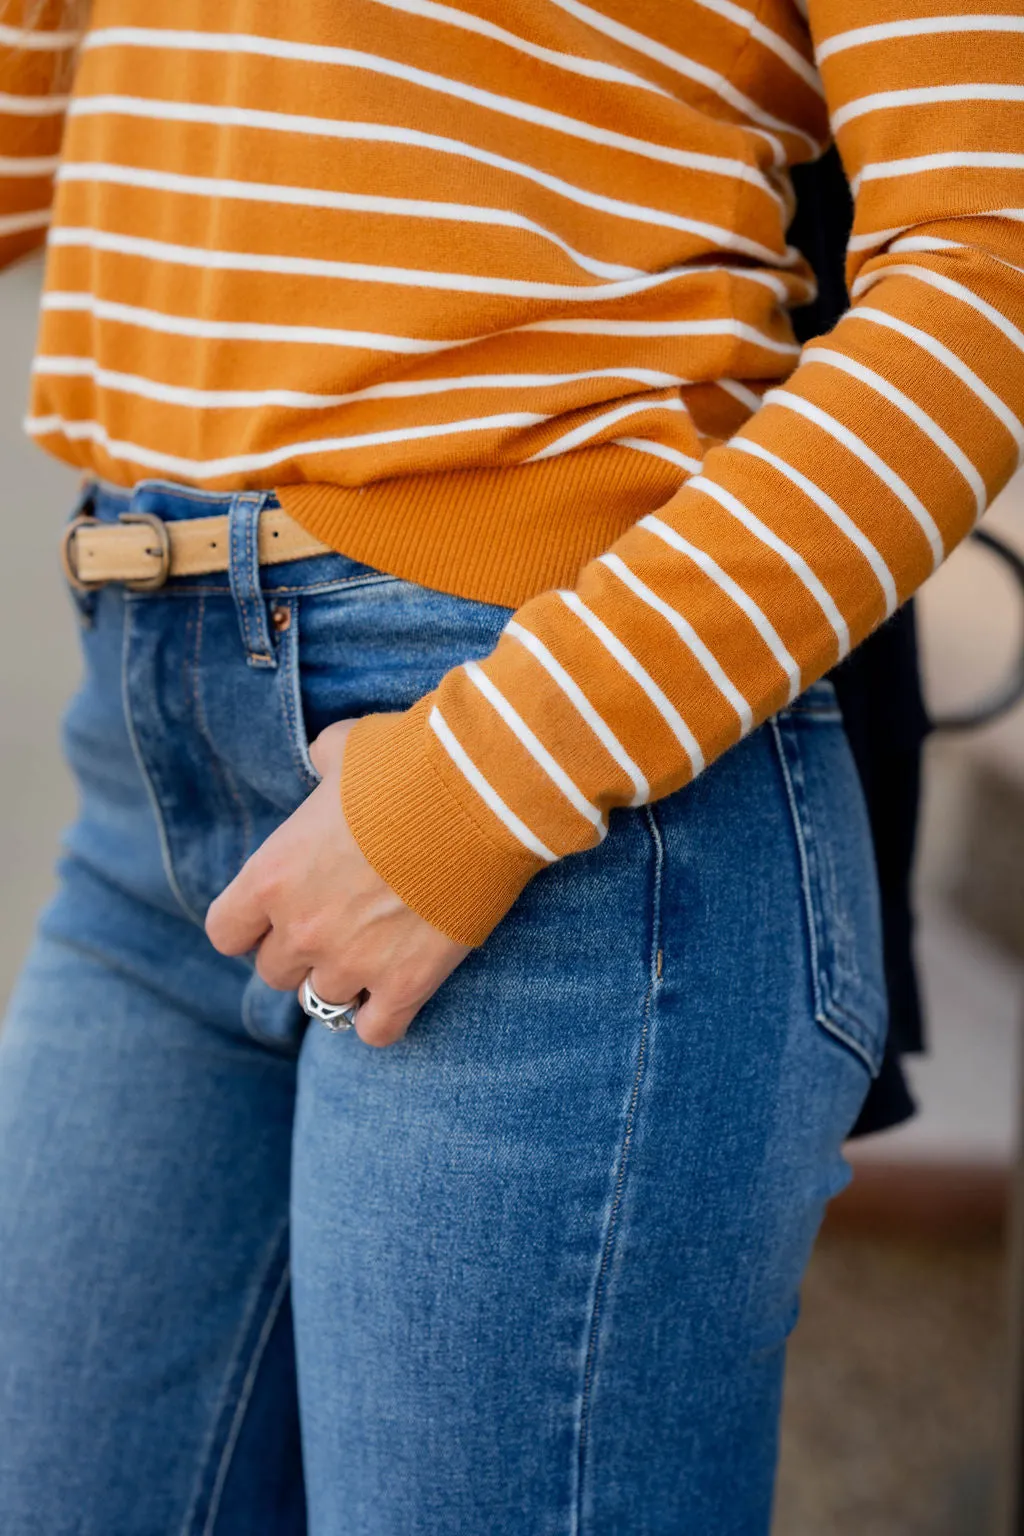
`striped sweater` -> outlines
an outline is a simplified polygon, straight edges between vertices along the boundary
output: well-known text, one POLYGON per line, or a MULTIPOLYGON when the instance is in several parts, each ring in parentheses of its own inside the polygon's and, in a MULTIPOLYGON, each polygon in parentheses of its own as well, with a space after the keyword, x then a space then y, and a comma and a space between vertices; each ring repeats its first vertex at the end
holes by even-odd
POLYGON ((47 277, 27 430, 59 458, 122 485, 157 476, 218 489, 274 487, 291 515, 342 552, 418 582, 516 609, 492 655, 457 668, 407 713, 367 716, 350 735, 341 787, 347 815, 367 858, 411 906, 455 939, 480 943, 537 871, 604 838, 610 812, 672 793, 836 662, 913 592, 968 530, 1017 465, 1024 432, 1024 3, 1010 0, 714 0, 231 0, 95 0, 84 37, 57 30, 56 0, 0 0, 0 259, 11 260, 49 235, 47 277), (830 334, 798 350, 786 311, 811 295, 813 276, 785 238, 793 203, 787 167, 815 156, 834 135, 856 199, 847 270, 853 306, 830 334))

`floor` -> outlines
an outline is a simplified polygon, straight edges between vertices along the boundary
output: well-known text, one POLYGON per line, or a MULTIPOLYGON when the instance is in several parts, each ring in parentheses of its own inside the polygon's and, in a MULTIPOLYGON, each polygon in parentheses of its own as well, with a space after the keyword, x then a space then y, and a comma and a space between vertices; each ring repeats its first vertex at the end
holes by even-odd
POLYGON ((1002 1251, 995 1243, 963 1247, 872 1239, 858 1236, 828 1235, 820 1243, 806 1281, 802 1315, 792 1341, 783 1430, 783 1447, 774 1536, 989 1536, 995 1530, 1003 1431, 1005 1343, 1002 1251))

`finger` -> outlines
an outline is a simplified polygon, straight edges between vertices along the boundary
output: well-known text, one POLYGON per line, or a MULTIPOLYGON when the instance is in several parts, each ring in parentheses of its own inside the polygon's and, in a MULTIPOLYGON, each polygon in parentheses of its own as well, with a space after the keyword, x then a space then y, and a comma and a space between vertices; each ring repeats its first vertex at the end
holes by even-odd
POLYGON ((362 983, 352 970, 343 970, 337 967, 317 966, 304 972, 297 985, 301 990, 301 984, 307 974, 314 991, 322 1001, 332 1006, 349 1006, 363 996, 362 983))
POLYGON ((261 941, 256 956, 255 967, 258 975, 272 988, 285 991, 297 988, 308 973, 309 965, 308 959, 296 953, 294 949, 277 930, 271 929, 261 941))
POLYGON ((370 1046, 382 1048, 395 1043, 403 1038, 426 999, 420 999, 414 1002, 400 1002, 389 999, 386 993, 373 992, 356 1013, 355 1028, 361 1039, 370 1046))
POLYGON ((339 773, 347 736, 355 722, 351 720, 343 720, 326 727, 312 742, 309 749, 310 758, 317 772, 324 778, 339 773))
POLYGON ((251 860, 208 908, 205 923, 206 934, 216 950, 226 955, 241 955, 253 950, 271 926, 267 904, 251 871, 251 860))

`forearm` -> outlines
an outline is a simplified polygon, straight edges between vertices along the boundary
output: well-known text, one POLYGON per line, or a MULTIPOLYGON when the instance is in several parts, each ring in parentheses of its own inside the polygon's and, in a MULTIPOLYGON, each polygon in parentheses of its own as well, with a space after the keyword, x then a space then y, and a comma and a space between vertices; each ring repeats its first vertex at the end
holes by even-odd
POLYGON ((1024 157, 1018 151, 1024 81, 1010 16, 1003 31, 955 18, 852 34, 858 8, 826 0, 810 9, 834 126, 857 203, 849 272, 855 306, 828 337, 805 349, 799 368, 737 436, 708 455, 703 472, 583 571, 573 593, 545 593, 522 608, 489 659, 454 671, 408 715, 365 720, 354 730, 346 755, 344 801, 355 835, 372 863, 404 899, 453 938, 479 943, 534 872, 602 837, 610 809, 673 792, 833 664, 919 586, 964 535, 1015 468, 1024 434, 1024 223, 1024 157))
POLYGON ((80 31, 76 18, 83 7, 70 0, 0 0, 0 268, 42 244, 49 221, 53 184, 75 54, 80 31))

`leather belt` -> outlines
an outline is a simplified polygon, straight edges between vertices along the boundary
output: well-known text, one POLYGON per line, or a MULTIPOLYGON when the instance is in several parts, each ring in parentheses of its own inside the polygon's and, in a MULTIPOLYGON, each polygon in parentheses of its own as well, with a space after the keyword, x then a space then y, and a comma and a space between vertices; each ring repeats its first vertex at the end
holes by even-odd
MULTIPOLYGON (((101 523, 89 514, 78 515, 67 525, 61 544, 62 565, 68 581, 78 589, 92 589, 114 581, 136 591, 157 590, 172 576, 193 576, 229 570, 228 515, 167 522, 151 513, 123 513, 118 523, 101 523)), ((271 565, 332 552, 331 547, 307 532, 282 509, 271 509, 261 512, 258 531, 259 563, 271 565)))

